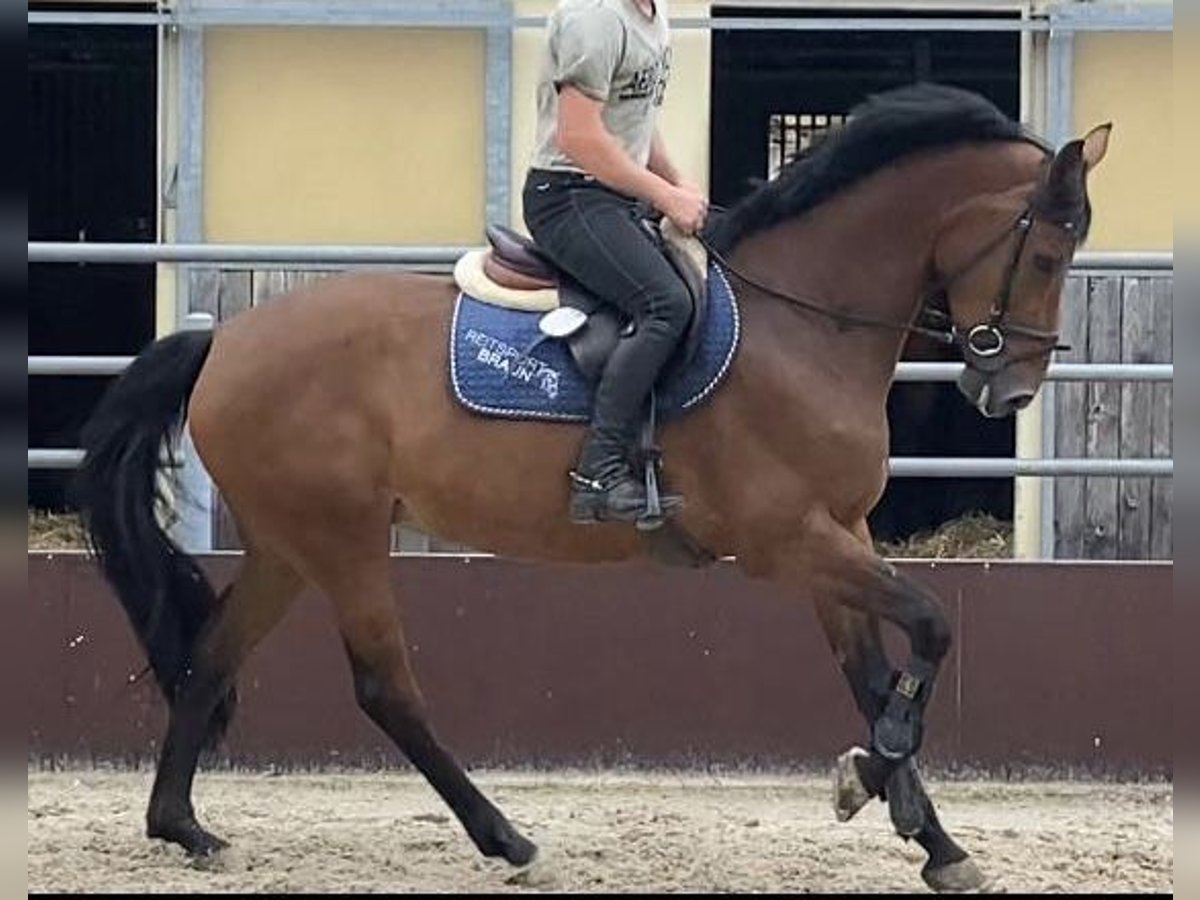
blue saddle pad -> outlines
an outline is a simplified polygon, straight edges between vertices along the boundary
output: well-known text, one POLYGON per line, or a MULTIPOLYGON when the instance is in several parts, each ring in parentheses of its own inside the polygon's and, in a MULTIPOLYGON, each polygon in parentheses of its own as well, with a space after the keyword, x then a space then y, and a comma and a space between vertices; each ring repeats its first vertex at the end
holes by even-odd
MULTIPOLYGON (((496 307, 461 293, 456 302, 450 340, 450 377, 455 396, 465 407, 479 414, 508 418, 576 422, 590 421, 595 387, 579 371, 565 342, 543 337, 537 325, 543 314, 496 307)), ((711 263, 708 281, 709 307, 704 336, 691 362, 681 371, 672 371, 666 382, 658 384, 656 413, 660 421, 676 417, 697 406, 713 393, 728 372, 739 344, 740 322, 736 299, 722 269, 711 263)))

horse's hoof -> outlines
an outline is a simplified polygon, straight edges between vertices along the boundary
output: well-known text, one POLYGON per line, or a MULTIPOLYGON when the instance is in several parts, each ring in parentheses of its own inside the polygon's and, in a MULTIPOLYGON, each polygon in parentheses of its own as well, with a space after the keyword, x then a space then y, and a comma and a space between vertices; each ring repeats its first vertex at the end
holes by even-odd
POLYGON ((511 865, 519 867, 530 865, 538 855, 538 850, 535 844, 514 831, 512 835, 503 845, 503 856, 511 865))
POLYGON ((148 837, 160 839, 177 844, 191 857, 201 859, 212 857, 229 847, 227 842, 205 830, 194 819, 176 822, 150 825, 147 831, 148 837))
POLYGON ((1003 891, 989 881, 989 880, 969 856, 960 861, 933 868, 927 863, 921 873, 923 879, 930 888, 939 893, 997 893, 1003 891))
POLYGON ((921 799, 920 781, 913 758, 911 758, 895 770, 889 780, 886 788, 890 817, 897 834, 906 839, 914 838, 924 828, 926 821, 925 809, 921 799))
POLYGON ((501 857, 515 867, 522 867, 531 863, 537 855, 537 846, 524 837, 507 821, 501 817, 493 822, 489 831, 475 838, 479 850, 488 858, 501 857))
POLYGON ((836 817, 839 822, 847 822, 868 803, 872 796, 859 775, 855 760, 870 755, 862 747, 854 746, 838 757, 834 772, 833 804, 836 817))
POLYGON ((553 854, 548 854, 543 850, 538 850, 530 863, 505 879, 506 884, 546 891, 557 891, 560 886, 560 882, 557 863, 553 854))

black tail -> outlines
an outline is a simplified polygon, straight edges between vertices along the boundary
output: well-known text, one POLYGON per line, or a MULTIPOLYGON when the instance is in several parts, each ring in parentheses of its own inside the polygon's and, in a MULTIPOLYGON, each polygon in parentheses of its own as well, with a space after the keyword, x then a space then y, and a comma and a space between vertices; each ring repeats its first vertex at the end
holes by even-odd
MULTIPOLYGON (((183 331, 157 341, 144 351, 106 393, 81 433, 85 457, 74 482, 74 497, 102 571, 115 590, 142 645, 165 698, 172 705, 189 669, 192 650, 201 631, 219 603, 209 582, 194 560, 172 542, 157 517, 165 508, 158 475, 161 469, 178 466, 172 451, 181 430, 188 401, 211 346, 210 332, 183 331)), ((232 714, 234 699, 232 691, 215 712, 210 738, 219 738, 232 714)))

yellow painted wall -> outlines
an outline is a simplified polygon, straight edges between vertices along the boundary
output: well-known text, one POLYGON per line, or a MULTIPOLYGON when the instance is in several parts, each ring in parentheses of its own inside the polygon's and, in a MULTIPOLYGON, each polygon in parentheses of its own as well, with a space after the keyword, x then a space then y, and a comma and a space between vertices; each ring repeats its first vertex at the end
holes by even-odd
MULTIPOLYGON (((208 31, 206 53, 205 238, 213 241, 379 243, 474 243, 481 240, 484 214, 484 34, 457 30, 258 28, 208 31)), ((1171 141, 1170 35, 1087 35, 1077 37, 1075 103, 1078 130, 1112 118, 1117 123, 1110 154, 1092 187, 1097 216, 1090 246, 1097 249, 1164 249, 1172 246, 1170 168, 1154 162, 1171 141)), ((681 169, 698 184, 708 184, 710 117, 710 32, 678 29, 674 32, 675 63, 660 124, 668 147, 681 169)), ((535 88, 544 29, 535 26, 514 32, 511 167, 513 224, 523 228, 519 193, 532 148, 535 123, 535 88)), ((673 0, 671 17, 707 15, 712 4, 706 0, 673 0)), ((517 16, 546 16, 555 0, 513 0, 517 16)))
MULTIPOLYGON (((673 67, 658 125, 668 151, 680 171, 698 185, 708 185, 710 100, 710 34, 707 30, 683 29, 672 32, 673 67)), ((512 117, 512 225, 525 232, 521 209, 521 188, 533 149, 536 124, 536 88, 545 28, 516 29, 513 42, 512 117)), ((689 0, 672 0, 669 7, 671 18, 708 16, 711 3, 689 0)), ((550 0, 514 0, 514 14, 520 17, 547 16, 556 4, 550 0)))
POLYGON ((1088 248, 1099 250, 1170 250, 1173 245, 1173 201, 1176 191, 1171 168, 1173 105, 1172 35, 1168 33, 1146 34, 1078 34, 1075 43, 1074 118, 1076 135, 1081 136, 1090 128, 1107 121, 1115 123, 1108 154, 1088 185, 1094 209, 1094 222, 1088 248))
POLYGON ((484 196, 484 33, 464 30, 257 28, 209 29, 206 39, 205 232, 210 241, 429 244, 477 243, 482 240, 484 196))
POLYGON ((1200 31, 1193 27, 1180 32, 1180 50, 1174 74, 1174 92, 1176 119, 1180 127, 1173 146, 1173 172, 1181 192, 1175 204, 1175 218, 1177 238, 1182 247, 1182 255, 1194 268, 1196 259, 1200 258, 1200 181, 1195 174, 1194 149, 1200 141, 1200 126, 1195 117, 1195 86, 1200 83, 1200 31))

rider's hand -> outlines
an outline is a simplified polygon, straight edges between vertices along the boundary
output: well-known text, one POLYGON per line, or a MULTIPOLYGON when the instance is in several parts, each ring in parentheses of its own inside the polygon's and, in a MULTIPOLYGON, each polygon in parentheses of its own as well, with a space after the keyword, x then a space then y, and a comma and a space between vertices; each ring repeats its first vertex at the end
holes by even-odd
POLYGON ((688 185, 671 186, 661 198, 659 206, 661 212, 685 235, 693 235, 703 226, 707 213, 708 205, 707 198, 698 190, 688 185))

